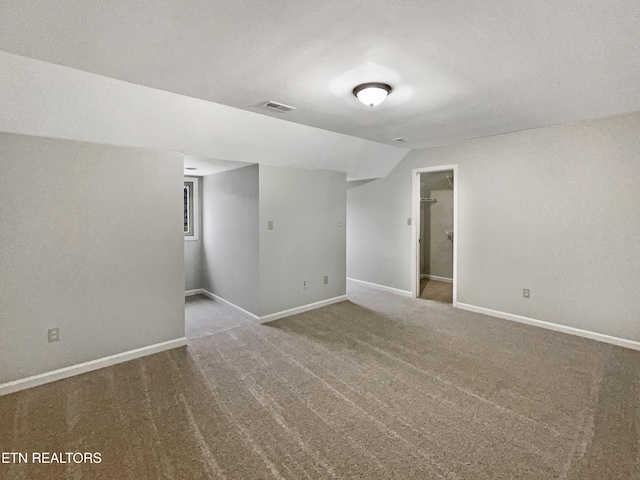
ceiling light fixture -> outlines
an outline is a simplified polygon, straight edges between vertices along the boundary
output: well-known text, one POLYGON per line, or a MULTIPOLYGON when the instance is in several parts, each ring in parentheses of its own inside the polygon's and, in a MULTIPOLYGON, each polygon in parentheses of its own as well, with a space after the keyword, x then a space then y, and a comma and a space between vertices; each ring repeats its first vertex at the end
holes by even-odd
POLYGON ((366 83, 356 86, 353 90, 353 94, 357 97, 359 101, 368 106, 373 107, 382 103, 391 92, 392 88, 388 84, 375 82, 370 83, 366 83))

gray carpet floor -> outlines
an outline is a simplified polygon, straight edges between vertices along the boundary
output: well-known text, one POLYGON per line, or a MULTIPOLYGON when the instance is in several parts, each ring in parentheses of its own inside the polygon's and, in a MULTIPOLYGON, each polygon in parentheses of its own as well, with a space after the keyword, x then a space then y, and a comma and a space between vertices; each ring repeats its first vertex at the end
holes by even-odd
POLYGON ((453 298, 453 285, 450 283, 434 280, 424 278, 420 280, 420 298, 430 300, 452 304, 453 298))
POLYGON ((243 314, 236 309, 219 301, 213 300, 203 295, 193 295, 185 298, 185 335, 187 339, 192 339, 217 333, 240 326, 255 323, 251 318, 243 314))
POLYGON ((348 301, 263 325, 243 324, 189 341, 188 347, 165 352, 0 398, 0 451, 102 452, 101 464, 34 465, 0 464, 0 478, 70 478, 157 479, 161 478, 278 479, 541 479, 594 480, 640 478, 638 435, 640 404, 640 352, 454 309, 448 305, 352 287, 348 301))

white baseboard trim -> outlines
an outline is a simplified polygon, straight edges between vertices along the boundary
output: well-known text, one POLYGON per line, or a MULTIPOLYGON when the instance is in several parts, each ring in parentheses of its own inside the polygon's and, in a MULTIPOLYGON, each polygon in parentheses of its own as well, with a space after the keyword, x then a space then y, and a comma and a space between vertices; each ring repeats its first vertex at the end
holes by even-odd
POLYGON ((200 294, 204 294, 204 289, 203 289, 199 288, 201 289, 197 289, 189 290, 185 291, 185 297, 192 296, 200 294))
POLYGON ((225 299, 204 289, 203 288, 201 293, 210 298, 214 300, 219 301, 228 305, 236 309, 246 315, 255 320, 259 320, 260 317, 244 309, 225 299))
POLYGON ((347 278, 347 281, 377 289, 404 296, 409 297, 413 297, 412 292, 382 285, 364 281, 351 278, 347 278))
POLYGON ((202 293, 210 298, 226 304, 255 320, 260 324, 265 323, 290 316, 344 301, 347 300, 347 296, 345 295, 332 298, 297 307, 263 316, 258 316, 207 290, 202 290, 202 293))
POLYGON ((0 384, 0 396, 23 390, 77 375, 85 373, 153 354, 183 346, 187 344, 187 338, 180 338, 144 347, 93 360, 36 375, 2 384, 0 384))
POLYGON ((305 312, 347 300, 346 294, 341 296, 335 297, 286 310, 259 317, 259 323, 265 323, 297 314, 305 312))
POLYGON ((420 279, 425 278, 433 280, 438 281, 449 283, 453 283, 453 279, 451 278, 427 274, 420 274, 420 279))
POLYGON ((607 335, 590 331, 539 320, 532 318, 476 306, 457 302, 457 307, 461 309, 521 323, 573 335, 582 337, 631 349, 636 350, 640 350, 640 342, 607 335))

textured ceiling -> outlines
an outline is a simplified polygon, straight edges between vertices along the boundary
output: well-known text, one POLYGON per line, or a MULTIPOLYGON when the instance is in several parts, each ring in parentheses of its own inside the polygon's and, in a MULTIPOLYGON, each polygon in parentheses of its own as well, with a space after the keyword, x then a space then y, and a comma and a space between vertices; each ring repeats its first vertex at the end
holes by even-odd
POLYGON ((97 1, 75 0, 19 0, 0 3, 0 50, 260 113, 295 122, 386 143, 399 136, 410 139, 403 147, 417 148, 548 125, 640 110, 640 3, 636 0, 565 0, 558 2, 490 0, 471 2, 467 0, 416 1, 398 0, 287 1, 121 0, 97 1), (364 81, 384 81, 395 88, 385 103, 373 110, 358 103, 351 93, 353 86, 364 81), (284 114, 272 113, 258 106, 268 99, 296 106, 297 110, 284 114))

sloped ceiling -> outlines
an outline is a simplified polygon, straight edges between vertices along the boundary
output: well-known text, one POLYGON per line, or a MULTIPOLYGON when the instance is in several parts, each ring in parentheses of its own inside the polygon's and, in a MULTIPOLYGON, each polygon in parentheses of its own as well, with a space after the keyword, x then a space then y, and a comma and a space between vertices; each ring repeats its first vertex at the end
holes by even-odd
POLYGON ((211 102, 125 82, 49 63, 0 52, 0 131, 89 142, 182 152, 190 159, 194 157, 217 168, 228 162, 259 163, 275 164, 314 169, 326 169, 346 172, 348 180, 383 177, 396 166, 409 151, 372 141, 273 118, 211 102))
POLYGON ((202 99, 288 121, 392 145, 394 136, 410 140, 402 147, 419 148, 554 124, 640 110, 640 2, 628 0, 566 0, 559 2, 488 0, 473 2, 466 0, 349 0, 322 2, 283 0, 207 0, 112 0, 95 3, 84 0, 15 0, 0 4, 0 50, 150 87, 202 99), (383 104, 373 109, 360 105, 350 92, 355 85, 367 81, 385 81, 395 89, 383 104), (296 106, 297 110, 284 114, 273 113, 259 106, 268 99, 296 106))

